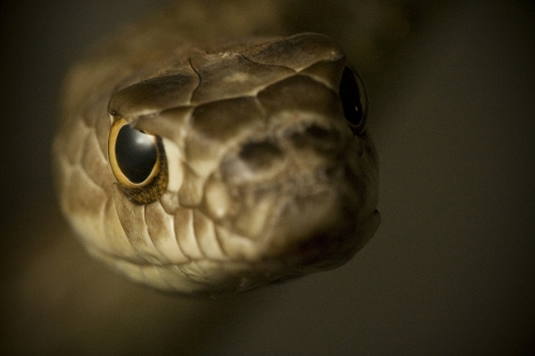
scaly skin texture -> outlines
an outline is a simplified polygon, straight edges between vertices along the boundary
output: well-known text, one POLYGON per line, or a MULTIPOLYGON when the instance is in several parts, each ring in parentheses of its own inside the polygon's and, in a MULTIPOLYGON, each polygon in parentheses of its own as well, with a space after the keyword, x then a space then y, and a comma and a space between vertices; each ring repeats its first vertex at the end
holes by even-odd
POLYGON ((377 164, 372 142, 364 129, 352 130, 346 120, 340 97, 340 80, 348 63, 341 49, 329 37, 313 34, 269 38, 265 37, 218 41, 190 37, 178 31, 169 12, 127 29, 105 44, 90 57, 73 68, 66 81, 61 125, 53 149, 60 205, 89 252, 129 278, 162 290, 194 295, 216 295, 245 291, 268 283, 334 267, 346 262, 371 238, 379 223, 377 205, 377 164), (162 196, 150 204, 138 204, 127 197, 117 182, 108 163, 108 138, 111 126, 117 119, 124 119, 134 127, 162 138, 168 183, 162 196))

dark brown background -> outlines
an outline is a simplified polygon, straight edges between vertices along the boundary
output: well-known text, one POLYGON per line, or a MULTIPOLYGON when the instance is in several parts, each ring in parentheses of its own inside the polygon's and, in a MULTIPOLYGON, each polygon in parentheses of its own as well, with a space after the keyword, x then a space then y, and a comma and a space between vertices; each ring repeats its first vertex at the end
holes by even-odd
MULTIPOLYGON (((51 185, 49 150, 56 120, 59 83, 68 65, 91 42, 161 1, 1 1, 0 22, 1 206, 1 251, 0 348, 3 354, 195 354, 316 355, 528 355, 535 350, 535 86, 535 7, 532 1, 458 1, 431 8, 423 2, 409 1, 411 30, 397 41, 384 43, 384 53, 362 65, 372 99, 370 128, 377 144, 381 165, 380 210, 384 221, 371 243, 344 267, 223 301, 197 301, 177 299, 123 281, 86 255, 58 214, 51 185)), ((350 28, 351 17, 340 18, 319 8, 315 31, 328 32, 350 50, 355 43, 336 29, 350 28)), ((310 1, 301 16, 307 17, 316 2, 310 1)), ((370 57, 354 55, 357 62, 370 57)))

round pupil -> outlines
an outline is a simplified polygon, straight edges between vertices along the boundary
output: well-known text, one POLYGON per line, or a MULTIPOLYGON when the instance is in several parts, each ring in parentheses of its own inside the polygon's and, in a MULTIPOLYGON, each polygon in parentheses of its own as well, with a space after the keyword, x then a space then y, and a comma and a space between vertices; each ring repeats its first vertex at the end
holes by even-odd
POLYGON ((353 73, 351 69, 345 66, 340 85, 340 95, 342 103, 344 114, 346 119, 353 125, 358 126, 361 122, 363 118, 363 109, 361 103, 359 89, 353 73))
POLYGON ((118 165, 124 175, 133 183, 141 183, 149 177, 157 160, 157 149, 153 137, 130 127, 130 125, 124 125, 120 130, 117 137, 115 150, 118 165))

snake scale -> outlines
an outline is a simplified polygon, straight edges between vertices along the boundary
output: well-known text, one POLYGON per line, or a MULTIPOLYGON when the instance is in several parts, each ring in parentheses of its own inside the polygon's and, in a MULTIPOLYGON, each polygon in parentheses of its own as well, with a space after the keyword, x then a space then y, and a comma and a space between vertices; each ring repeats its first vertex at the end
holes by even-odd
POLYGON ((377 158, 366 126, 367 102, 365 90, 358 75, 351 67, 339 46, 327 36, 311 33, 275 37, 252 36, 260 31, 268 31, 275 22, 265 7, 252 28, 239 22, 239 17, 229 25, 219 25, 219 14, 229 10, 229 3, 216 5, 208 12, 194 12, 197 2, 186 1, 128 27, 102 44, 69 71, 64 88, 61 123, 53 146, 54 168, 60 207, 89 253, 130 279, 161 290, 196 296, 215 296, 246 291, 259 286, 335 267, 347 262, 374 234, 380 219, 377 209, 377 158))

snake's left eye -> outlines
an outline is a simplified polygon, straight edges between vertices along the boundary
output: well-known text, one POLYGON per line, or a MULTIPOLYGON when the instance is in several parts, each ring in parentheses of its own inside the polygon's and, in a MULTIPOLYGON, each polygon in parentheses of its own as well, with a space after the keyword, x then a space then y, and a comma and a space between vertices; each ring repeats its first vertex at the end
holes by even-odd
POLYGON ((110 132, 108 144, 108 152, 109 160, 112 171, 118 182, 123 192, 133 201, 140 204, 148 204, 158 199, 165 191, 168 180, 168 175, 166 157, 163 144, 161 138, 133 128, 124 118, 118 118, 112 125, 110 132))
POLYGON ((350 68, 347 65, 344 69, 339 87, 340 97, 342 104, 344 115, 349 126, 355 135, 360 135, 364 132, 367 113, 367 95, 364 84, 358 75, 350 68))

